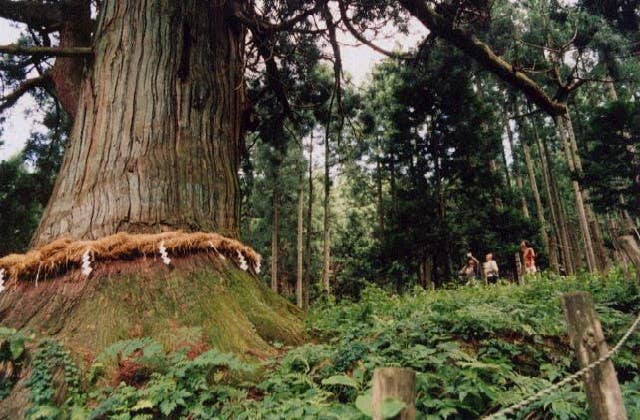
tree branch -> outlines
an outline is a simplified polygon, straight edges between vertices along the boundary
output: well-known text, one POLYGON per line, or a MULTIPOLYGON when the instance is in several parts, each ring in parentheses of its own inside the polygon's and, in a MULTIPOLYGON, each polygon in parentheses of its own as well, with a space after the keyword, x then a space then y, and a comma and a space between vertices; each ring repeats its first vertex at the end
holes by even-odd
POLYGON ((93 53, 91 47, 56 47, 34 46, 26 46, 15 44, 8 45, 0 45, 0 53, 16 55, 38 56, 61 57, 72 57, 91 56, 93 53))
POLYGON ((334 55, 333 65, 334 69, 334 83, 338 107, 339 112, 343 116, 344 114, 342 106, 343 105, 342 98, 342 87, 341 83, 342 77, 342 64, 341 51, 337 39, 336 26, 331 13, 327 5, 322 11, 323 18, 324 18, 328 29, 329 39, 334 55))
POLYGON ((280 77, 280 72, 274 57, 274 53, 268 44, 268 39, 262 34, 255 29, 250 28, 257 47, 258 53, 262 58, 265 64, 265 68, 268 82, 281 105, 283 110, 283 115, 287 116, 291 116, 291 110, 286 91, 280 77))
POLYGON ((37 27, 50 27, 58 25, 64 20, 62 10, 59 5, 50 3, 43 3, 42 1, 26 0, 20 1, 4 0, 0 0, 0 17, 13 21, 24 23, 30 26, 37 27))
POLYGON ((504 81, 525 94, 530 100, 552 116, 566 114, 566 105, 553 99, 533 80, 524 73, 516 69, 511 64, 495 54, 488 45, 484 43, 467 30, 453 27, 451 23, 434 11, 422 0, 400 0, 401 4, 414 16, 420 20, 431 32, 452 44, 477 61, 482 66, 504 81))
POLYGON ((12 92, 0 98, 0 113, 13 106, 23 95, 32 90, 39 87, 45 88, 50 81, 50 78, 48 74, 36 77, 26 80, 22 83, 12 92))
POLYGON ((387 50, 380 47, 367 39, 360 33, 356 29, 351 23, 347 16, 347 12, 346 7, 343 0, 338 1, 340 13, 342 21, 347 29, 357 40, 373 49, 373 50, 391 58, 400 59, 409 59, 414 58, 409 54, 398 54, 387 50))
POLYGON ((292 18, 275 24, 270 22, 263 17, 256 14, 248 16, 242 11, 238 2, 234 2, 233 7, 233 17, 246 26, 260 32, 269 33, 291 30, 298 24, 304 21, 309 16, 315 13, 319 8, 318 4, 312 8, 300 13, 292 18))

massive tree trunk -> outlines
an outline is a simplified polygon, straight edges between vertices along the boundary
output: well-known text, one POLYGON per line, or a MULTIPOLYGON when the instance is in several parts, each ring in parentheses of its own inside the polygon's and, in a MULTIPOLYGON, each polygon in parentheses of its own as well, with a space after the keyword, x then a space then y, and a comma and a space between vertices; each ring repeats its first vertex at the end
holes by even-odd
POLYGON ((69 145, 51 198, 33 240, 33 245, 41 245, 63 235, 79 238, 95 238, 121 231, 146 232, 181 229, 215 231, 234 236, 238 235, 239 209, 239 186, 237 175, 241 137, 241 112, 244 93, 242 72, 244 41, 243 29, 232 25, 225 18, 224 6, 203 0, 172 1, 168 0, 105 0, 102 4, 95 37, 94 60, 81 88, 78 107, 69 145))

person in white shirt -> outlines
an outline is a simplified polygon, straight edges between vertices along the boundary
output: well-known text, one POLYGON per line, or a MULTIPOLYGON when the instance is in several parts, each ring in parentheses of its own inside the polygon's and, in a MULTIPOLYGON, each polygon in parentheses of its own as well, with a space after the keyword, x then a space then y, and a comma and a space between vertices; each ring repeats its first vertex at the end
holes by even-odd
POLYGON ((494 284, 497 282, 499 275, 499 271, 497 263, 493 258, 493 254, 489 252, 486 256, 486 260, 483 264, 483 272, 485 280, 485 283, 490 284, 494 284))

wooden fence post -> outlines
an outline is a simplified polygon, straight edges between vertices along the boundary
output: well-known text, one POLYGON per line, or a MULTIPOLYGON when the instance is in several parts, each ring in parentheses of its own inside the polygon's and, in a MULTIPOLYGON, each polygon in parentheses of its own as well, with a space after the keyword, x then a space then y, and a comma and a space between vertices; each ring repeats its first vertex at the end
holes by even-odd
POLYGON ((391 367, 377 368, 374 371, 373 380, 372 403, 373 420, 382 420, 381 406, 384 400, 388 398, 396 399, 403 402, 407 405, 396 418, 403 420, 412 420, 416 418, 415 399, 415 386, 416 376, 414 371, 410 369, 391 367))
POLYGON ((516 252, 515 255, 516 268, 516 272, 518 283, 519 285, 523 286, 524 284, 524 278, 523 269, 519 252, 516 252))
MULTIPOLYGON (((608 353, 608 348, 602 330, 601 325, 597 317, 591 295, 586 292, 563 293, 562 299, 564 314, 568 324, 568 331, 571 344, 574 349, 579 365, 582 368, 597 360, 608 353)), ((627 416, 615 370, 611 360, 607 360, 585 374, 584 381, 591 413, 591 418, 599 420, 626 420, 627 416)))

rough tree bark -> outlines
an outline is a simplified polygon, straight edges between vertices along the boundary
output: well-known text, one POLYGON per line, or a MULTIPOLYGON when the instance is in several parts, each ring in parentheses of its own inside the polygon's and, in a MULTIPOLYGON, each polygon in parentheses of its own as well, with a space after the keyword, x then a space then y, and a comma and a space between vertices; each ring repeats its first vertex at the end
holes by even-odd
MULTIPOLYGON (((79 57, 57 57, 51 72, 51 76, 56 90, 56 96, 65 111, 74 118, 77 111, 84 74, 86 59, 79 57)), ((90 2, 86 0, 70 0, 61 4, 65 18, 61 25, 59 33, 59 48, 89 45, 91 40, 92 23, 90 2)))
POLYGON ((41 245, 63 235, 79 238, 95 238, 121 231, 144 232, 180 229, 218 231, 227 235, 238 236, 239 186, 237 175, 241 137, 241 112, 244 93, 243 72, 244 30, 225 19, 225 6, 203 0, 170 1, 166 0, 105 0, 102 4, 94 41, 94 60, 80 90, 75 122, 66 154, 51 198, 33 240, 33 245, 41 245))
MULTIPOLYGON (((40 77, 28 80, 14 92, 16 100, 34 86, 44 87, 55 96, 64 109, 71 117, 75 116, 86 66, 89 62, 88 58, 92 56, 91 40, 94 24, 91 18, 91 0, 69 0, 62 2, 35 2, 0 0, 0 16, 9 20, 26 24, 33 32, 42 35, 35 45, 28 46, 17 44, 0 46, 0 51, 13 55, 23 55, 32 57, 31 64, 40 72, 40 77), (50 70, 45 70, 41 61, 48 57, 57 57, 50 70), (57 32, 58 45, 52 48, 50 39, 53 32, 57 32), (47 83, 35 85, 33 81, 45 78, 47 83)), ((0 110, 12 106, 16 102, 5 96, 0 110)))

